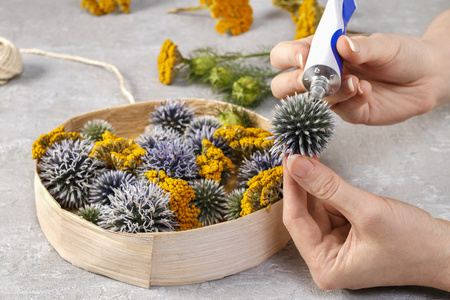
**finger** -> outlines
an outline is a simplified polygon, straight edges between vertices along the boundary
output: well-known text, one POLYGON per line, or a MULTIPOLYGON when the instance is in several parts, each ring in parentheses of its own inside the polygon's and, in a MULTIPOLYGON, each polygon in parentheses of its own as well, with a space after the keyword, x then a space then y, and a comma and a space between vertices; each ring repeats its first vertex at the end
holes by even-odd
POLYGON ((370 83, 363 80, 359 82, 359 83, 356 89, 356 94, 352 97, 345 101, 340 102, 331 106, 331 109, 343 119, 344 121, 355 124, 371 124, 370 115, 370 107, 369 102, 372 97, 372 87, 370 83))
POLYGON ((352 75, 346 75, 342 77, 342 83, 340 88, 337 93, 331 96, 325 98, 325 100, 329 103, 327 104, 333 105, 347 100, 357 95, 359 91, 358 90, 359 80, 356 76, 352 75))
POLYGON ((387 34, 376 33, 368 36, 363 36, 361 35, 348 37, 344 35, 339 38, 337 42, 337 49, 342 58, 346 61, 356 65, 367 63, 371 65, 383 65, 392 60, 396 57, 400 49, 400 45, 398 36, 387 34))
POLYGON ((314 249, 322 240, 322 232, 320 228, 308 211, 307 193, 292 177, 286 166, 286 158, 283 162, 283 221, 290 234, 302 256, 306 259, 314 249))
POLYGON ((305 62, 309 52, 310 44, 311 46, 312 37, 308 37, 303 39, 294 41, 286 41, 278 43, 271 51, 270 56, 270 61, 273 67, 280 69, 288 69, 294 67, 299 68, 303 68, 305 62))
POLYGON ((293 96, 296 92, 299 93, 306 91, 302 83, 301 77, 302 79, 303 69, 297 69, 292 71, 286 72, 279 74, 272 79, 271 86, 272 92, 275 97, 281 99, 287 96, 293 96))
POLYGON ((368 201, 374 197, 372 194, 357 188, 346 182, 333 171, 316 160, 300 155, 290 155, 287 161, 286 166, 293 179, 304 188, 307 192, 321 200, 328 205, 335 208, 346 217, 349 221, 356 219, 363 213, 368 201))

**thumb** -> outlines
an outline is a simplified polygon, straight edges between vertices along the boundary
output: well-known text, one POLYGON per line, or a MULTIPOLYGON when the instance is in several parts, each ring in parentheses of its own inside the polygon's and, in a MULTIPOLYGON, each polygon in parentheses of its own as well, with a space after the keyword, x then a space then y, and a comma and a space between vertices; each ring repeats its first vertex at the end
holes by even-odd
POLYGON ((336 209, 349 219, 355 216, 361 215, 362 210, 366 207, 365 201, 372 197, 372 194, 355 187, 344 180, 333 171, 318 161, 306 156, 296 155, 290 155, 287 161, 287 167, 293 179, 300 185, 310 194, 336 209))

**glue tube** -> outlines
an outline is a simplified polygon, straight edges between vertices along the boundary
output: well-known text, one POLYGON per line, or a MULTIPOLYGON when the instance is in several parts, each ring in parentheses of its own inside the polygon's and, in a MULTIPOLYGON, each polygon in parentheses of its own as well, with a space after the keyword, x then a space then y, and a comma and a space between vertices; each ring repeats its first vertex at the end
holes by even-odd
POLYGON ((342 72, 342 60, 337 52, 336 45, 338 38, 345 33, 348 21, 356 8, 356 4, 355 0, 328 0, 325 9, 315 33, 312 42, 302 78, 303 85, 309 91, 311 99, 322 99, 335 93, 339 90, 341 82, 342 72))

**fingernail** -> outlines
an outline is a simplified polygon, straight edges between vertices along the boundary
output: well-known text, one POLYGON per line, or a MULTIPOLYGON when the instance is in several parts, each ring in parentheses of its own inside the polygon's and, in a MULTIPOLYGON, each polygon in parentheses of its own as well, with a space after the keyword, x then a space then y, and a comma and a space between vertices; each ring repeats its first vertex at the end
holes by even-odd
POLYGON ((354 85, 352 79, 353 78, 349 78, 346 83, 350 92, 354 92, 355 90, 354 85))
POLYGON ((307 177, 309 173, 313 170, 314 167, 312 163, 306 158, 300 155, 296 154, 294 155, 289 155, 287 162, 287 166, 290 172, 294 175, 298 177, 303 178, 307 177))
POLYGON ((301 69, 303 69, 304 65, 303 64, 303 55, 300 53, 298 56, 299 64, 301 69))
POLYGON ((358 92, 361 96, 363 94, 363 90, 362 90, 360 85, 358 82, 358 92))
POLYGON ((356 53, 360 51, 358 44, 353 41, 350 37, 346 36, 344 36, 348 42, 350 47, 352 51, 356 53))

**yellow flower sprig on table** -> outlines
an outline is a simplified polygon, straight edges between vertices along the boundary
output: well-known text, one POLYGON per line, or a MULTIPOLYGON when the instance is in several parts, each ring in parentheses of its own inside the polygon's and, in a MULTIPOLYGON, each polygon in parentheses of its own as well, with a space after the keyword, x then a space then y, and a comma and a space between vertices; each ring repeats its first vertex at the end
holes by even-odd
POLYGON ((247 184, 249 186, 245 193, 241 202, 241 211, 240 215, 243 216, 247 215, 261 208, 265 207, 270 208, 270 206, 279 200, 283 178, 283 166, 279 166, 274 168, 267 170, 261 172, 250 180, 247 184))
POLYGON ((129 7, 131 0, 82 0, 80 4, 80 8, 84 8, 92 14, 99 16, 111 13, 117 10, 117 11, 127 13, 131 12, 129 7))
POLYGON ((212 179, 217 182, 221 182, 223 177, 224 173, 234 171, 235 168, 230 158, 226 157, 221 149, 214 146, 211 142, 206 139, 203 139, 202 144, 202 154, 197 157, 197 163, 200 167, 199 175, 207 179, 212 179))
POLYGON ((267 140, 268 137, 272 136, 272 132, 259 128, 244 128, 243 126, 235 125, 225 125, 218 129, 217 129, 214 135, 215 138, 222 138, 226 142, 227 142, 232 149, 243 154, 246 157, 250 157, 252 153, 259 150, 261 151, 265 150, 269 150, 273 145, 273 140, 267 140))
POLYGON ((212 17, 218 21, 215 27, 216 31, 221 34, 228 32, 233 35, 239 35, 249 30, 253 22, 253 18, 252 16, 253 10, 249 3, 249 0, 235 0, 231 1, 225 0, 200 0, 201 6, 184 8, 172 9, 167 12, 174 13, 184 11, 189 11, 205 9, 209 9, 212 17))
POLYGON ((139 164, 142 162, 140 158, 141 156, 145 155, 146 151, 137 145, 132 139, 120 138, 106 130, 106 132, 102 135, 103 141, 96 142, 90 156, 102 161, 106 162, 107 167, 116 170, 120 170, 134 172, 139 164))
POLYGON ((82 136, 76 132, 64 132, 64 126, 59 126, 61 127, 57 127, 50 132, 46 134, 42 135, 33 143, 32 148, 32 159, 40 159, 45 153, 48 147, 52 146, 55 143, 57 143, 65 139, 77 140, 81 140, 82 136))
POLYGON ((190 203, 195 197, 194 191, 187 181, 180 179, 175 179, 168 176, 163 170, 157 171, 153 170, 146 173, 145 175, 149 180, 151 182, 155 182, 169 194, 170 201, 169 202, 170 209, 175 213, 179 226, 176 231, 182 231, 201 227, 201 223, 198 221, 198 217, 200 210, 190 203))

